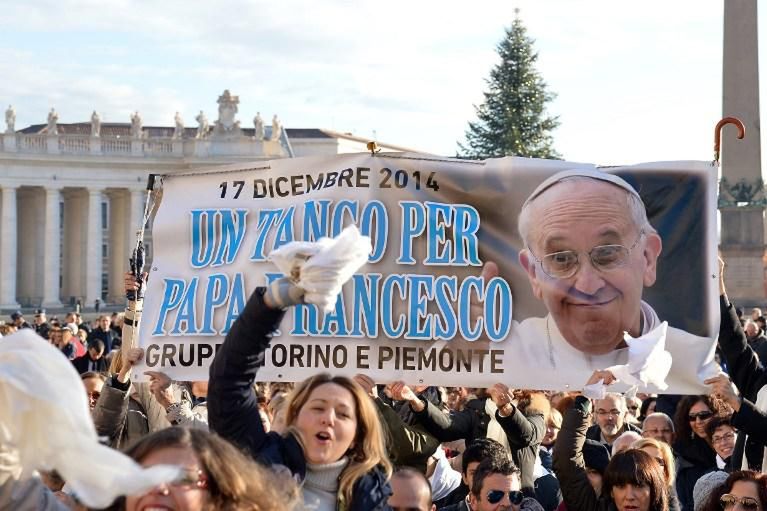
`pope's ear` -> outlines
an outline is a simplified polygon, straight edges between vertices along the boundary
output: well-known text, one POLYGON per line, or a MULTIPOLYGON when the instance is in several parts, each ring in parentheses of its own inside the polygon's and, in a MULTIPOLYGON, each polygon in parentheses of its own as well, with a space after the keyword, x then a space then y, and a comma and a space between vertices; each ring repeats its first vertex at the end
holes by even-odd
POLYGON ((542 299, 542 293, 540 284, 538 281, 536 272, 537 272, 536 262, 529 250, 524 249, 519 252, 519 261, 523 268, 524 268, 532 289, 534 296, 539 299, 542 299))
POLYGON ((659 235, 655 233, 648 233, 646 236, 646 241, 643 254, 646 265, 643 278, 643 282, 646 287, 652 286, 655 282, 657 277, 657 262, 662 250, 662 241, 659 235))

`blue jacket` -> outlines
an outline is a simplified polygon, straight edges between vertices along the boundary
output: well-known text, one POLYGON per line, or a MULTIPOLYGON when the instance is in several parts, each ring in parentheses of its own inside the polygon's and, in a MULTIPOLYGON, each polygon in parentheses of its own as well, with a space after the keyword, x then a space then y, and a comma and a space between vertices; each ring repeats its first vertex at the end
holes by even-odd
MULTIPOLYGON (((210 429, 237 446, 262 463, 276 468, 284 466, 299 480, 303 480, 306 472, 306 461, 301 447, 296 438, 291 435, 284 437, 274 432, 266 433, 262 427, 257 399, 252 387, 259 367, 263 365, 265 352, 285 312, 271 309, 263 303, 263 288, 258 288, 251 296, 244 310, 232 326, 223 344, 218 350, 211 366, 208 394, 208 416, 210 429)), ((382 470, 374 469, 356 482, 348 509, 352 511, 390 510, 387 502, 391 489, 382 470)))

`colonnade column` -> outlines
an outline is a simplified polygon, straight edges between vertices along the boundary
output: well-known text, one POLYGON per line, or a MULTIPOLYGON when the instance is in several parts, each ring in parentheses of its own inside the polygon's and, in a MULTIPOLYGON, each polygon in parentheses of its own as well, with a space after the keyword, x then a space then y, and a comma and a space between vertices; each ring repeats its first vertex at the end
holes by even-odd
POLYGON ((85 304, 88 308, 94 306, 96 299, 102 302, 102 275, 103 271, 102 236, 102 215, 101 206, 103 194, 103 189, 99 188, 88 188, 88 194, 87 237, 86 244, 87 248, 85 256, 86 260, 86 293, 85 304))
POLYGON ((60 296, 61 256, 61 220, 60 213, 62 193, 60 187, 45 187, 45 204, 43 252, 43 293, 42 306, 52 308, 61 306, 60 296))
POLYGON ((7 309, 17 309, 19 305, 16 299, 17 269, 17 202, 16 198, 17 186, 3 185, 2 190, 2 204, 0 208, 0 216, 1 220, 0 229, 0 273, 0 308, 7 309))

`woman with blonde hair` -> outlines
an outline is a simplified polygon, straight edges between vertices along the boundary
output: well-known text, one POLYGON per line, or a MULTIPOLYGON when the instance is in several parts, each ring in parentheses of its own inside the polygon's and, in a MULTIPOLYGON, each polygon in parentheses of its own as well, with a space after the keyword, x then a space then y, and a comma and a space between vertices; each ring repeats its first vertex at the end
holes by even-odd
POLYGON ((668 490, 668 500, 669 510, 673 511, 681 509, 676 493, 674 485, 676 471, 673 452, 668 444, 651 438, 643 438, 634 442, 631 446, 632 449, 638 449, 644 451, 656 460, 663 470, 665 480, 668 490))
POLYGON ((209 424, 211 429, 241 448, 262 463, 290 471, 302 483, 302 496, 306 507, 320 511, 341 509, 367 511, 384 509, 391 490, 388 480, 392 469, 386 453, 382 426, 373 403, 361 387, 349 378, 324 374, 314 376, 298 384, 290 394, 285 407, 285 433, 265 432, 260 418, 258 402, 252 386, 273 334, 279 325, 287 306, 302 302, 303 291, 286 279, 279 279, 266 290, 259 288, 254 292, 241 314, 228 333, 210 368, 209 399, 209 424))

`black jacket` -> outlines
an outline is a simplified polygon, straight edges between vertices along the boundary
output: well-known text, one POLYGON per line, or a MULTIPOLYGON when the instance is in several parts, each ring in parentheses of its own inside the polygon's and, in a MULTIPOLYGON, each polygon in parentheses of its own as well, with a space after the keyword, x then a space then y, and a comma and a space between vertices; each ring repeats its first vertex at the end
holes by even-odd
MULTIPOLYGON (((258 288, 251 296, 245 308, 231 328, 211 365, 208 395, 208 415, 210 429, 244 450, 254 458, 269 466, 284 466, 302 481, 306 473, 306 461, 301 447, 296 438, 291 435, 284 437, 274 432, 266 433, 261 423, 256 396, 252 388, 255 378, 273 334, 283 317, 285 311, 269 309, 263 301, 263 288, 258 288)), ((367 511, 389 509, 387 503, 391 489, 382 470, 374 469, 356 482, 348 509, 352 511, 367 511)))
MULTIPOLYGON (((72 363, 75 368, 79 374, 82 374, 89 371, 89 367, 91 360, 90 356, 86 351, 86 354, 73 360, 72 363)), ((102 357, 95 361, 95 366, 91 371, 99 372, 103 372, 107 371, 107 367, 106 360, 102 357)))
POLYGON ((761 361, 749 343, 734 309, 725 296, 721 296, 720 301, 721 323, 720 321, 719 345, 725 358, 729 371, 729 375, 742 397, 740 410, 732 415, 732 425, 747 435, 739 435, 731 460, 732 467, 738 471, 742 465, 744 452, 748 453, 748 467, 760 471, 764 446, 767 446, 767 416, 754 407, 759 390, 767 383, 767 370, 764 365, 767 361, 761 361), (748 447, 744 444, 748 434, 748 447))
MULTIPOLYGON (((496 411, 496 419, 507 435, 513 461, 520 468, 521 474, 522 492, 531 497, 535 496, 533 471, 538 449, 546 431, 545 420, 542 413, 535 412, 526 416, 515 407, 509 417, 503 417, 496 411)), ((426 406, 424 410, 415 414, 418 421, 423 424, 427 431, 441 442, 446 442, 464 439, 468 447, 474 439, 486 437, 490 417, 485 411, 485 399, 475 399, 468 402, 464 410, 449 415, 444 413, 431 403, 422 398, 426 406)))

